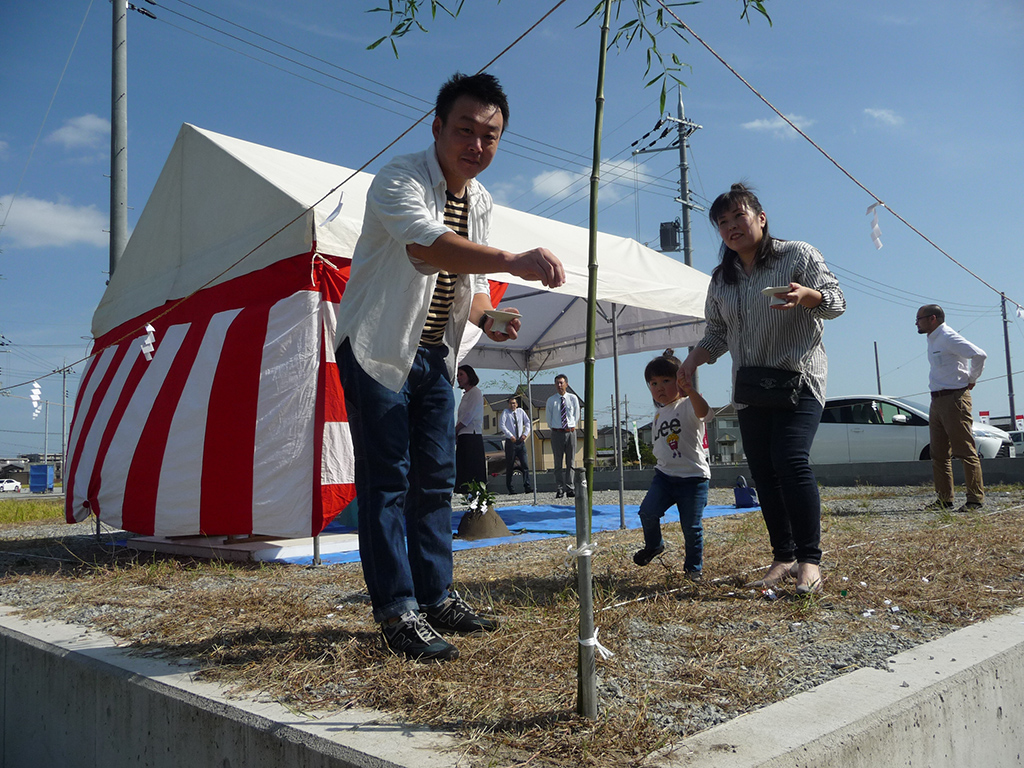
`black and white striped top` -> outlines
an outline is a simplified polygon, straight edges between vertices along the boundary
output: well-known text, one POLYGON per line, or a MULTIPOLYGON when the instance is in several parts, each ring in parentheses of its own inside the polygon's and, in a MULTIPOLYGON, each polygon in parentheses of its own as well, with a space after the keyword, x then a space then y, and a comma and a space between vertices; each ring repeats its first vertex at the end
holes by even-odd
MULTIPOLYGON (((448 321, 454 301, 456 285, 459 275, 442 270, 438 274, 428 313, 421 336, 420 344, 427 346, 439 346, 443 343, 445 327, 448 321)), ((457 198, 448 192, 444 213, 444 224, 458 235, 468 238, 468 197, 457 198)))
POLYGON ((827 375, 827 359, 823 343, 823 320, 837 318, 845 311, 846 303, 837 279, 828 268, 818 250, 805 242, 774 240, 777 258, 767 266, 756 267, 749 276, 740 268, 737 284, 728 285, 720 277, 713 279, 709 287, 705 310, 707 329, 699 345, 708 351, 711 364, 728 351, 732 358, 734 382, 737 368, 744 366, 761 366, 802 372, 804 381, 815 398, 824 404, 827 375), (790 281, 819 290, 823 298, 821 304, 813 310, 800 306, 784 311, 770 309, 771 298, 760 294, 764 287, 787 285, 790 281))

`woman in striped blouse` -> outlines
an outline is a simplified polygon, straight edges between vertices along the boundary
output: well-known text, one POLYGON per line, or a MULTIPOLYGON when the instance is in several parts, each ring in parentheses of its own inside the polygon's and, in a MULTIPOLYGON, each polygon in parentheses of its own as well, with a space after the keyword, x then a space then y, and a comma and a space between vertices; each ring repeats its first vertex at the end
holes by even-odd
POLYGON ((732 358, 735 403, 737 370, 746 367, 759 367, 800 374, 795 408, 736 404, 744 450, 756 487, 773 551, 773 561, 764 577, 750 585, 766 589, 791 576, 796 578, 796 592, 804 594, 821 591, 820 502, 817 483, 809 462, 809 452, 821 415, 825 396, 827 361, 822 341, 824 320, 835 318, 845 311, 845 298, 834 275, 829 271, 819 251, 807 243, 771 238, 766 214, 753 191, 743 184, 733 184, 730 191, 717 197, 709 212, 722 237, 721 262, 713 272, 705 307, 707 326, 705 335, 680 367, 679 380, 691 379, 699 365, 714 362, 728 350, 732 358), (765 288, 778 288, 769 297, 762 294, 765 288))

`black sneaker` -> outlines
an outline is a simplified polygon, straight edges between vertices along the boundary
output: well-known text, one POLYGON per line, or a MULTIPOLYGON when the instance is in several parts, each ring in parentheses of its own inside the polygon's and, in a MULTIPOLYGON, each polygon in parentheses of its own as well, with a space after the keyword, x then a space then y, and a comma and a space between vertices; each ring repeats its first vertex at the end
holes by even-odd
POLYGON ((665 544, 663 540, 655 549, 651 550, 645 548, 637 551, 633 557, 634 563, 639 566, 646 566, 656 557, 664 552, 665 548, 665 544))
POLYGON ((940 499, 936 499, 923 507, 923 511, 939 511, 952 510, 954 506, 952 502, 940 499))
POLYGON ((965 513, 976 512, 983 508, 983 503, 977 502, 967 502, 955 511, 959 514, 965 513))
POLYGON ((425 617, 433 629, 439 632, 453 632, 466 635, 474 635, 496 630, 498 626, 497 621, 479 616, 475 613, 456 591, 452 590, 449 597, 439 605, 434 607, 425 609, 425 617))
POLYGON ((427 622, 421 612, 409 611, 401 616, 398 621, 392 624, 382 623, 381 628, 385 646, 395 654, 403 654, 410 659, 420 661, 444 661, 455 660, 460 656, 457 648, 443 639, 427 622))

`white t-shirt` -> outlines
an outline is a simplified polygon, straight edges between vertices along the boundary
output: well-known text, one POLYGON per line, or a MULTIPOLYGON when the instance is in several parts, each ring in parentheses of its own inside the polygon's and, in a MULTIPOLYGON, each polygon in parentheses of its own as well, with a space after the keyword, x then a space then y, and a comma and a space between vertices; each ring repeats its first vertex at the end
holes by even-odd
MULTIPOLYGON (((657 460, 656 468, 667 475, 677 477, 701 477, 710 478, 710 467, 703 446, 706 421, 697 417, 689 398, 683 397, 667 405, 661 406, 656 413, 652 425, 653 452, 657 460)), ((705 419, 711 416, 710 410, 705 419)))

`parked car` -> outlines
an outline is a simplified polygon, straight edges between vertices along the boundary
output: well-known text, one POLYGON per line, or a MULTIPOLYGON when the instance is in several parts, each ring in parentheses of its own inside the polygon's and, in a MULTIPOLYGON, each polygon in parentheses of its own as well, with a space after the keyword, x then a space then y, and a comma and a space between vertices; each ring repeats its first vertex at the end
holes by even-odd
POLYGON ((22 484, 12 479, 2 479, 0 482, 0 492, 22 492, 22 484))
MULTIPOLYGON (((930 460, 928 407, 908 400, 873 395, 827 398, 820 425, 810 452, 811 462, 817 464, 930 460)), ((979 456, 983 458, 1012 457, 1017 453, 1008 432, 974 421, 972 429, 979 456)))
POLYGON ((1024 431, 1020 430, 1015 430, 1007 433, 1011 439, 1016 450, 1016 457, 1024 457, 1024 431))
POLYGON ((506 468, 506 458, 504 446, 504 437, 500 435, 484 435, 483 437, 486 465, 486 471, 489 476, 504 475, 506 468))

